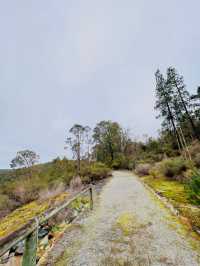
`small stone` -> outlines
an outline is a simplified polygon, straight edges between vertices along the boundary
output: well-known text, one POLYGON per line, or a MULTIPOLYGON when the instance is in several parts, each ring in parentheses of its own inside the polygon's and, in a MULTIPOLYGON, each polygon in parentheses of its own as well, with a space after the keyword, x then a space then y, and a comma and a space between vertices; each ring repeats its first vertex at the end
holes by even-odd
POLYGON ((23 255, 24 251, 24 243, 22 242, 18 244, 16 250, 15 251, 15 255, 18 256, 23 255))
POLYGON ((49 231, 43 228, 40 228, 38 234, 38 238, 41 239, 45 237, 47 234, 48 236, 49 231))

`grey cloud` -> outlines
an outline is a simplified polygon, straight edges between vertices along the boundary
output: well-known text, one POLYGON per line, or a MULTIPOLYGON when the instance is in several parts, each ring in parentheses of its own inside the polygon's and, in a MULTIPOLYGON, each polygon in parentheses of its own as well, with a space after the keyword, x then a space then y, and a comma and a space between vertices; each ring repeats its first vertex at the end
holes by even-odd
POLYGON ((86 1, 44 0, 22 0, 16 1, 8 0, 0 2, 0 30, 1 34, 0 51, 0 117, 1 127, 0 150, 0 167, 7 167, 16 151, 25 148, 31 148, 40 154, 42 161, 47 161, 58 155, 64 155, 64 140, 67 130, 75 123, 88 124, 92 126, 101 119, 110 119, 118 121, 126 127, 130 127, 135 136, 141 136, 146 133, 155 137, 161 123, 155 119, 154 104, 154 72, 159 66, 163 72, 170 65, 174 65, 185 77, 185 81, 190 91, 194 91, 199 84, 199 61, 200 33, 198 29, 200 4, 198 0, 187 1, 131 0, 122 1, 116 0, 86 1))

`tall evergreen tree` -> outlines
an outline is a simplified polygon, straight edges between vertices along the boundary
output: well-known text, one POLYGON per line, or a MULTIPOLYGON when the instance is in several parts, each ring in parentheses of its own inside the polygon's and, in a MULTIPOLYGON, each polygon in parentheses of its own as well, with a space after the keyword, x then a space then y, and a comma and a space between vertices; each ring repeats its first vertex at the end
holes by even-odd
POLYGON ((177 140, 179 149, 181 149, 181 141, 176 126, 175 119, 171 105, 173 96, 171 87, 169 86, 160 71, 161 70, 157 70, 155 74, 156 80, 156 100, 155 109, 160 111, 159 112, 158 118, 163 118, 163 121, 162 126, 168 129, 172 128, 175 136, 177 140))
POLYGON ((191 95, 190 99, 191 98, 193 108, 194 112, 194 114, 196 118, 198 121, 199 123, 200 119, 200 85, 197 89, 197 90, 196 94, 192 95, 191 95))
POLYGON ((174 111, 176 114, 177 119, 180 123, 182 118, 187 117, 188 120, 191 126, 192 131, 195 138, 200 139, 195 123, 193 120, 191 109, 191 104, 189 92, 186 89, 186 85, 185 87, 183 76, 180 76, 175 68, 171 67, 170 66, 167 70, 167 85, 170 89, 173 95, 172 102, 174 111))

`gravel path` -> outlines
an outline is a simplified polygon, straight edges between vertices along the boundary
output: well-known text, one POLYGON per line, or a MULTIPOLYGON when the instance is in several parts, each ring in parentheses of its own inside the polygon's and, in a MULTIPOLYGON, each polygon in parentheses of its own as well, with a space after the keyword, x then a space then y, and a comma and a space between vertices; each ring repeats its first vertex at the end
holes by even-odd
POLYGON ((199 258, 199 252, 197 249, 199 242, 191 237, 175 217, 154 197, 143 185, 136 176, 128 172, 114 172, 113 178, 104 186, 94 210, 89 216, 81 219, 73 225, 69 231, 65 232, 62 238, 60 239, 51 252, 52 256, 46 265, 53 265, 60 266, 64 265, 77 266, 116 265, 127 266, 131 265, 138 266, 196 266, 200 265, 199 258))

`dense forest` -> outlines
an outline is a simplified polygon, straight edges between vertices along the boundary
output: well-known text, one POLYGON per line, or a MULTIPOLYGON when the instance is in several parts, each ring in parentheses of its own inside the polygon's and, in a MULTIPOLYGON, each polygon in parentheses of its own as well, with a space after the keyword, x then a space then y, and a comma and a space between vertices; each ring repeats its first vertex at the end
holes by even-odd
POLYGON ((155 109, 157 112, 157 118, 161 120, 161 127, 158 138, 149 137, 145 141, 133 140, 129 129, 124 128, 117 122, 109 121, 101 121, 92 129, 87 125, 83 125, 75 124, 69 131, 63 143, 63 148, 70 150, 74 158, 56 158, 51 162, 43 164, 39 164, 39 156, 36 152, 28 150, 17 152, 16 157, 12 159, 10 165, 12 170, 0 172, 0 179, 1 184, 0 193, 0 208, 1 218, 18 207, 36 200, 54 195, 62 192, 67 189, 74 178, 79 179, 79 183, 86 184, 97 181, 110 175, 112 169, 122 169, 133 170, 155 189, 162 190, 160 193, 171 199, 176 203, 200 204, 200 175, 198 171, 200 167, 200 87, 195 95, 191 95, 185 86, 183 76, 182 78, 174 67, 168 67, 166 74, 166 78, 158 69, 155 74, 156 88, 156 94, 155 109))

